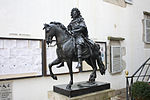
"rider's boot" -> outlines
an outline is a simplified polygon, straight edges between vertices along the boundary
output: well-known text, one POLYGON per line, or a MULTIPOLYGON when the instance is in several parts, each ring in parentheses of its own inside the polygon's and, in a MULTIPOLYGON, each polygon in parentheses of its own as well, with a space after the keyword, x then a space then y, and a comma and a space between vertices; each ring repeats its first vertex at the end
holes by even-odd
POLYGON ((81 46, 79 45, 77 45, 78 53, 77 52, 78 56, 78 64, 76 68, 82 68, 82 59, 81 55, 82 51, 81 50, 81 46))

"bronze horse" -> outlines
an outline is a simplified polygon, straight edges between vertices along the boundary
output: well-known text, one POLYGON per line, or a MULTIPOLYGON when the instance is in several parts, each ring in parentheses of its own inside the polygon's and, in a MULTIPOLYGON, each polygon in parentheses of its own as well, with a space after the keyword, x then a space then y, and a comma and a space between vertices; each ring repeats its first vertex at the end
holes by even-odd
MULTIPOLYGON (((66 62, 68 67, 71 79, 69 83, 66 88, 69 89, 71 89, 71 85, 73 84, 73 78, 72 63, 73 61, 77 62, 77 55, 76 50, 74 37, 69 33, 64 25, 60 23, 51 22, 51 24, 44 24, 45 34, 46 42, 48 45, 52 43, 53 40, 52 40, 54 36, 56 39, 57 50, 56 48, 57 56, 58 58, 56 59, 52 62, 49 65, 50 76, 54 79, 57 80, 57 76, 53 74, 52 70, 52 66, 55 65, 63 63, 61 62, 66 62)), ((93 69, 92 73, 90 75, 88 83, 94 83, 95 82, 97 66, 96 63, 96 61, 100 70, 101 75, 105 74, 105 71, 106 69, 101 59, 101 55, 100 48, 97 44, 93 43, 95 44, 90 47, 87 45, 83 47, 84 51, 83 54, 82 59, 86 61, 86 63, 90 65, 93 69)))

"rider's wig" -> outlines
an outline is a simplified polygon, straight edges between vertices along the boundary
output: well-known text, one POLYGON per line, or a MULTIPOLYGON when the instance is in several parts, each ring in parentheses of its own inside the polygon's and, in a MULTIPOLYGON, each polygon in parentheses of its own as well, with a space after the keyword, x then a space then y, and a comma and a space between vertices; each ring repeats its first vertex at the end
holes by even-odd
POLYGON ((73 17, 73 11, 76 11, 78 16, 76 17, 82 17, 80 12, 78 8, 73 8, 71 11, 71 17, 73 17))

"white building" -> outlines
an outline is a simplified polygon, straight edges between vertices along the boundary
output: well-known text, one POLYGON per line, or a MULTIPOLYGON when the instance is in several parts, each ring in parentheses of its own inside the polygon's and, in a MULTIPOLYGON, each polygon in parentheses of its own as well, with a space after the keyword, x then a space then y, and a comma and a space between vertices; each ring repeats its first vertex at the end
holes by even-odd
MULTIPOLYGON (((145 29, 144 23, 144 19, 150 18, 150 0, 129 0, 132 4, 125 3, 124 0, 0 0, 0 37, 22 37, 17 34, 27 34, 26 38, 39 38, 44 39, 44 32, 42 29, 44 23, 48 23, 52 21, 57 21, 63 23, 66 27, 71 20, 70 15, 71 10, 73 7, 77 7, 80 9, 81 13, 84 18, 88 28, 90 38, 97 41, 106 42, 107 44, 107 67, 106 76, 101 76, 97 71, 98 78, 95 80, 100 81, 107 82, 111 83, 111 88, 118 89, 125 88, 126 81, 125 74, 125 70, 129 71, 129 75, 131 75, 142 65, 144 61, 150 57, 150 44, 146 43, 144 39, 146 34, 145 29), (122 53, 122 59, 121 70, 119 73, 113 74, 110 71, 111 68, 110 63, 110 46, 121 46, 122 50, 121 55, 122 53), (118 42, 108 40, 109 36, 114 37, 120 37, 125 39, 125 40, 118 42)), ((13 86, 13 100, 48 100, 48 91, 52 91, 53 85, 62 84, 68 83, 70 78, 68 74, 65 75, 58 75, 58 80, 56 81, 49 77, 25 78, 27 79, 12 80, 13 86)), ((85 72, 81 73, 74 73, 74 82, 87 81, 89 77, 90 72, 85 72)))

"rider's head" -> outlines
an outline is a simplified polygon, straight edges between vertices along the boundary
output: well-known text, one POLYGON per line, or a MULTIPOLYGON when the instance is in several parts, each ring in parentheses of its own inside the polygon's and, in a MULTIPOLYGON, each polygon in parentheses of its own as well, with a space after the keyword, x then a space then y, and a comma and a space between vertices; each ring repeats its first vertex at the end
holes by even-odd
POLYGON ((77 18, 81 16, 80 13, 79 9, 77 8, 73 8, 71 11, 71 16, 73 19, 77 18))

